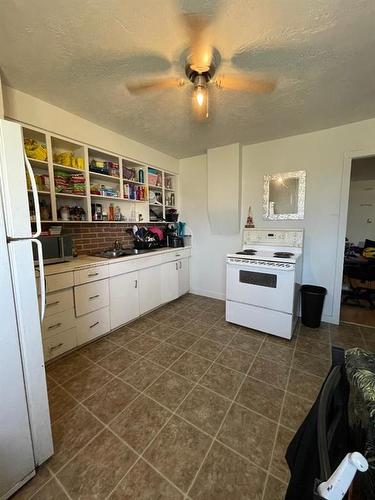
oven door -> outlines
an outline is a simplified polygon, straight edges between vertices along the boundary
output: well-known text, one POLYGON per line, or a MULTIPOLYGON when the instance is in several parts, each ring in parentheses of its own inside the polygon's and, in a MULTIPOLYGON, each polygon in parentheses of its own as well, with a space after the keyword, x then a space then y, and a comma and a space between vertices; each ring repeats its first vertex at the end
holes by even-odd
POLYGON ((293 310, 295 287, 294 279, 295 275, 294 269, 286 269, 260 268, 256 266, 246 266, 239 264, 227 264, 227 274, 226 297, 227 300, 248 304, 292 314, 293 310))

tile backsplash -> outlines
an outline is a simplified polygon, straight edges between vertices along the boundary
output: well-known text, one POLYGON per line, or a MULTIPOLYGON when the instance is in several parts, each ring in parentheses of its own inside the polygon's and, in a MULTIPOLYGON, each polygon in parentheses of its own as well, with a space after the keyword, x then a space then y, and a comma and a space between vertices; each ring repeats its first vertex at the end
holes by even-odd
MULTIPOLYGON (((107 249, 113 247, 115 240, 120 240, 123 244, 124 248, 133 248, 133 243, 134 239, 132 234, 128 234, 126 230, 133 227, 133 224, 89 223, 91 224, 83 223, 67 224, 61 223, 63 228, 62 232, 72 234, 73 245, 79 255, 86 254, 92 255, 107 249)), ((49 224, 44 224, 42 229, 48 229, 49 224)), ((145 227, 150 227, 154 224, 141 224, 145 227)), ((165 229, 161 224, 157 226, 165 229)))

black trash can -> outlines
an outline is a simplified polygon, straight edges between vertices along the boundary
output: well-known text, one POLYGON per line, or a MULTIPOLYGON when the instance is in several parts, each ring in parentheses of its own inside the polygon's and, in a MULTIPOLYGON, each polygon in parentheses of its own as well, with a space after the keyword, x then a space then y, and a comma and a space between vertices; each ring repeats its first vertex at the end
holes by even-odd
POLYGON ((312 285, 301 285, 301 300, 302 324, 308 327, 313 328, 319 328, 320 325, 325 296, 327 291, 324 287, 312 285))

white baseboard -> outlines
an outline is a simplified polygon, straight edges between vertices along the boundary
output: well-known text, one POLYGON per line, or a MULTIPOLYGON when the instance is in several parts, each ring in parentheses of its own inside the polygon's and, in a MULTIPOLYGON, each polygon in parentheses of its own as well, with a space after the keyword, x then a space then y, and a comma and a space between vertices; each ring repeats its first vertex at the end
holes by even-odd
POLYGON ((225 294, 223 294, 207 290, 197 289, 192 289, 191 288, 190 293, 216 299, 225 300, 225 294))
POLYGON ((339 323, 331 316, 323 315, 322 318, 322 322, 338 325, 339 323))

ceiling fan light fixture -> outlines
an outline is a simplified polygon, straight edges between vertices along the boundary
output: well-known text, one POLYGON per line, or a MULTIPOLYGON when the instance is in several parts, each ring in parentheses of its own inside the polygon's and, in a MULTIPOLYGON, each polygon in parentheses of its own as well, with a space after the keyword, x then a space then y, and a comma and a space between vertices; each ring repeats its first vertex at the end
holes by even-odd
POLYGON ((201 108, 207 103, 208 97, 207 86, 207 82, 204 76, 198 74, 194 80, 194 97, 198 106, 201 108))

